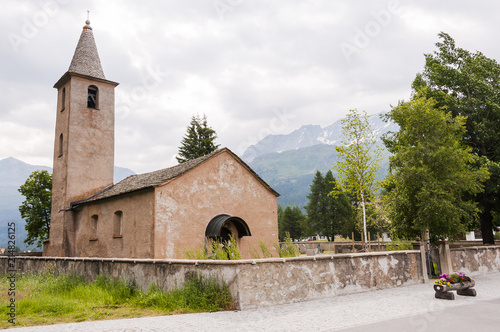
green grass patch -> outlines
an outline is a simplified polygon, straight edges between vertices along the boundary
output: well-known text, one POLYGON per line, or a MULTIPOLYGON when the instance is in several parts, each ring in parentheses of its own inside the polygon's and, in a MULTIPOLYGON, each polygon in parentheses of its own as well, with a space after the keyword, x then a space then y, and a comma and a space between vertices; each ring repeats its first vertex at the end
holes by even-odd
MULTIPOLYGON (((206 278, 196 274, 191 275, 182 288, 176 289, 166 292, 160 290, 156 285, 152 285, 146 293, 136 287, 135 283, 117 280, 101 275, 93 282, 85 282, 81 276, 69 275, 56 275, 49 273, 27 275, 16 274, 16 290, 15 294, 16 312, 15 326, 8 321, 8 306, 11 297, 8 293, 9 285, 5 281, 0 288, 0 301, 2 317, 0 321, 0 328, 40 325, 107 319, 112 319, 198 312, 208 312, 233 309, 232 299, 229 290, 225 284, 221 285, 215 278, 206 278)), ((7 280, 7 275, 1 275, 2 280, 7 280)))

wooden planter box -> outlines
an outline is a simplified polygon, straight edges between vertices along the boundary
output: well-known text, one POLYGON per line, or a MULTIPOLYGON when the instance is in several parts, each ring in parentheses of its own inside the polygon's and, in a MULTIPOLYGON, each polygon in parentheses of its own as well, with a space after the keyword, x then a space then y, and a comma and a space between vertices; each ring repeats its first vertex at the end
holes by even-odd
POLYGON ((435 294, 435 298, 441 299, 454 300, 454 294, 450 291, 456 291, 457 295, 468 296, 476 296, 477 294, 475 289, 471 289, 476 285, 474 281, 470 282, 467 282, 463 284, 458 283, 447 285, 434 285, 435 294))

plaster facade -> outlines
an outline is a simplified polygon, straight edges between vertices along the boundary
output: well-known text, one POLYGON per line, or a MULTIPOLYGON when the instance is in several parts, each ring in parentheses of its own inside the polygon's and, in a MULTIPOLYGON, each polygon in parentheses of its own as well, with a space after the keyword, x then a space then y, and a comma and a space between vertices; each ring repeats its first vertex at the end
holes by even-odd
POLYGON ((55 132, 51 222, 49 239, 44 242, 44 256, 140 258, 185 258, 185 250, 199 248, 210 239, 226 236, 233 234, 240 247, 243 258, 250 258, 249 250, 258 248, 260 240, 271 248, 278 240, 276 192, 271 188, 236 155, 224 148, 207 155, 167 169, 132 176, 113 185, 114 155, 114 90, 118 83, 106 80, 100 62, 89 21, 84 27, 69 69, 54 86, 58 91, 58 99, 55 132), (219 215, 228 215, 231 219, 221 224, 211 223, 219 215))
POLYGON ((201 247, 205 240, 205 230, 211 219, 220 214, 225 214, 237 216, 245 220, 251 230, 251 236, 238 237, 238 233, 234 226, 230 229, 237 241, 243 258, 251 258, 249 251, 253 248, 259 248, 259 241, 263 241, 270 249, 278 240, 277 215, 277 205, 276 196, 266 188, 250 173, 245 165, 226 150, 219 153, 182 176, 155 188, 155 258, 185 258, 184 251, 201 247))

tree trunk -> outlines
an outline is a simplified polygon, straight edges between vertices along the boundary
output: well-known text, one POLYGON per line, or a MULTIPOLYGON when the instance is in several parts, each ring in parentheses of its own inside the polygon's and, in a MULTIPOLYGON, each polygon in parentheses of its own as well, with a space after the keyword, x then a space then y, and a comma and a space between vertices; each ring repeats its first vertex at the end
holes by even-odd
POLYGON ((361 192, 361 196, 363 215, 363 226, 364 238, 364 242, 363 244, 366 250, 367 246, 366 242, 368 238, 367 237, 366 217, 365 207, 365 203, 364 196, 363 192, 361 192))
POLYGON ((480 216, 481 226, 481 231, 483 240, 483 244, 495 244, 492 228, 493 230, 493 219, 491 211, 492 209, 491 203, 488 201, 488 197, 483 197, 483 211, 480 216))

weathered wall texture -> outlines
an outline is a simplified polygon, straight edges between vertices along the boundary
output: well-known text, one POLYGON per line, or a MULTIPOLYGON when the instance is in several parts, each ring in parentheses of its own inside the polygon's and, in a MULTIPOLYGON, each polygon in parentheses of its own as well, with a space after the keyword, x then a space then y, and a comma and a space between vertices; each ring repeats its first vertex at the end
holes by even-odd
POLYGON ((452 268, 453 272, 461 271, 471 275, 495 272, 500 271, 500 246, 496 245, 497 246, 483 246, 477 247, 455 248, 450 249, 450 253, 452 268))
POLYGON ((74 220, 74 239, 68 242, 73 245, 73 253, 69 256, 84 257, 105 257, 128 258, 153 258, 153 219, 154 189, 129 193, 124 195, 86 204, 72 211, 74 220), (122 218, 122 228, 121 235, 115 231, 115 212, 121 212, 122 218), (98 216, 98 228, 96 234, 94 234, 91 223, 92 216, 98 216))
MULTIPOLYGON (((61 273, 74 273, 82 275, 92 281, 100 273, 127 280, 135 280, 136 284, 146 290, 152 282, 165 290, 181 286, 189 275, 194 272, 224 280, 229 287, 238 308, 245 309, 288 303, 399 286, 415 284, 423 281, 419 251, 337 255, 327 255, 281 259, 276 258, 270 259, 230 261, 200 261, 178 260, 85 258, 16 257, 17 272, 39 272, 51 270, 61 273)), ((3 255, 0 259, 0 270, 7 273, 7 257, 3 255)))
POLYGON ((75 74, 66 74, 57 84, 58 92, 53 163, 53 179, 50 241, 45 244, 44 251, 47 255, 62 256, 72 255, 66 241, 71 241, 73 234, 67 233, 71 217, 65 209, 69 208, 69 203, 89 196, 113 184, 114 150, 114 90, 116 83, 104 80, 94 79, 75 74), (91 84, 98 87, 98 108, 87 108, 88 88, 91 84), (62 90, 65 89, 65 101, 63 105, 62 90))
POLYGON ((249 251, 253 248, 259 248, 259 240, 263 241, 276 254, 272 244, 278 242, 277 207, 275 195, 266 188, 240 163, 227 152, 223 152, 210 159, 183 175, 162 186, 156 188, 155 219, 155 253, 154 258, 186 258, 184 254, 187 249, 201 248, 204 241, 206 228, 211 219, 220 214, 226 214, 242 218, 250 228, 251 236, 242 237, 238 243, 243 258, 251 258, 249 251))

